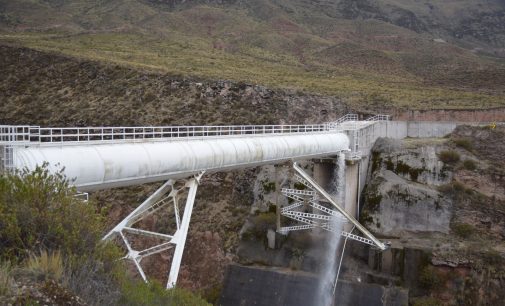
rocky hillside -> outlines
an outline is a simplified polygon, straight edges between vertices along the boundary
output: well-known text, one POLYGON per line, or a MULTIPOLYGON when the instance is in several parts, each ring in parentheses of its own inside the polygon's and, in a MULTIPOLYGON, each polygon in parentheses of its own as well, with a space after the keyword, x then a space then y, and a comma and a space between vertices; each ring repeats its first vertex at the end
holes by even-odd
POLYGON ((339 98, 305 94, 296 91, 276 90, 257 85, 227 81, 212 81, 176 76, 113 65, 106 65, 101 63, 34 51, 29 49, 0 46, 0 56, 2 63, 0 67, 0 120, 2 124, 26 124, 51 126, 178 125, 260 124, 301 123, 318 123, 334 120, 350 110, 339 98))
POLYGON ((300 25, 310 27, 322 34, 330 33, 332 28, 324 27, 333 22, 344 20, 373 20, 407 29, 417 33, 426 33, 441 38, 479 46, 495 47, 498 54, 505 45, 505 4, 499 0, 458 1, 454 2, 431 0, 420 3, 412 0, 403 1, 387 0, 374 1, 366 0, 353 1, 349 0, 323 1, 289 0, 256 0, 252 1, 232 0, 170 0, 118 1, 82 1, 78 0, 68 1, 53 0, 29 1, 0 1, 1 16, 0 23, 4 28, 11 28, 37 30, 43 29, 90 30, 111 30, 122 26, 160 31, 168 31, 161 26, 172 25, 169 21, 160 20, 170 12, 179 12, 204 5, 215 7, 225 11, 239 9, 246 11, 251 18, 267 20, 278 19, 285 19, 284 28, 297 29, 300 25), (56 9, 66 13, 47 19, 40 18, 46 13, 54 12, 56 9))
POLYGON ((411 301, 439 303, 446 305, 483 305, 501 303, 505 297, 503 280, 505 257, 505 203, 504 199, 505 177, 503 159, 497 152, 502 149, 505 129, 501 127, 496 128, 460 126, 448 138, 428 140, 409 140, 399 141, 384 139, 378 141, 375 146, 364 196, 364 206, 360 219, 378 235, 391 240, 393 245, 391 255, 382 255, 374 266, 382 279, 389 279, 409 288, 411 301))
POLYGON ((2 0, 0 4, 0 43, 24 46, 119 64, 160 70, 179 75, 229 80, 340 96, 355 107, 402 107, 422 109, 443 108, 479 108, 503 105, 505 71, 503 59, 505 40, 503 0, 462 1, 452 2, 433 0, 423 2, 386 0, 376 1, 363 0, 315 1, 295 0, 213 1, 151 1, 147 0, 105 1, 2 0))

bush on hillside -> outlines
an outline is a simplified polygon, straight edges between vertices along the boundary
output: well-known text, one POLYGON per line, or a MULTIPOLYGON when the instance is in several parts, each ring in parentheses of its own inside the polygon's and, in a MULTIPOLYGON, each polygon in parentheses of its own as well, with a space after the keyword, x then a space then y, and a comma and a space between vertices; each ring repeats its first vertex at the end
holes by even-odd
POLYGON ((472 139, 464 138, 458 138, 453 140, 455 144, 459 147, 466 149, 466 150, 471 152, 473 149, 473 144, 471 140, 472 139))
POLYGON ((447 164, 453 164, 457 163, 460 159, 460 156, 458 152, 449 150, 443 150, 445 151, 441 151, 439 155, 439 159, 443 162, 447 164))
POLYGON ((271 212, 268 212, 264 213, 259 213, 257 216, 253 217, 252 221, 254 225, 253 231, 253 235, 257 238, 260 239, 267 236, 266 235, 268 229, 275 229, 276 227, 276 214, 271 212))
POLYGON ((28 259, 26 263, 26 269, 30 272, 39 275, 46 280, 50 280, 50 279, 58 281, 60 280, 64 272, 64 268, 63 261, 60 251, 48 252, 43 250, 38 254, 31 254, 28 259))
POLYGON ((419 298, 414 298, 413 301, 412 305, 415 306, 440 306, 444 305, 442 302, 433 297, 421 297, 419 298))
MULTIPOLYGON (((52 282, 51 288, 66 288, 83 299, 89 305, 209 305, 198 296, 181 289, 166 290, 157 284, 147 284, 133 280, 127 273, 122 261, 118 261, 121 251, 116 246, 100 242, 104 232, 104 219, 94 202, 84 202, 75 197, 75 189, 71 188, 69 180, 60 172, 55 174, 50 173, 45 165, 32 172, 26 171, 0 176, 0 294, 17 294, 9 291, 10 283, 15 281, 11 273, 11 262, 23 267, 35 281, 52 282)), ((24 304, 30 300, 30 296, 19 296, 14 304, 24 304)))
POLYGON ((423 288, 428 289, 432 289, 437 287, 441 284, 441 280, 440 277, 435 269, 431 266, 426 266, 420 271, 419 278, 419 283, 423 288))
POLYGON ((158 283, 156 282, 152 282, 148 284, 139 281, 137 282, 128 282, 124 288, 124 294, 119 301, 118 305, 129 306, 167 305, 210 306, 207 302, 198 296, 193 295, 192 293, 184 289, 176 288, 167 290, 158 283))
POLYGON ((12 269, 10 262, 0 262, 0 296, 4 295, 8 295, 11 291, 13 281, 11 273, 12 269))
POLYGON ((69 182, 61 172, 51 175, 46 167, 38 167, 32 172, 25 170, 13 175, 0 176, 0 257, 14 261, 25 258, 31 253, 36 253, 42 250, 54 251, 61 250, 65 255, 76 254, 83 255, 91 252, 100 240, 104 230, 103 219, 92 202, 86 203, 74 197, 75 189, 69 187, 69 182))
POLYGON ((477 167, 476 163, 472 160, 468 159, 466 159, 463 163, 464 168, 467 170, 468 170, 472 171, 476 169, 477 167))
POLYGON ((464 223, 456 223, 452 225, 452 228, 455 234, 463 238, 468 238, 474 233, 475 229, 472 225, 464 223))

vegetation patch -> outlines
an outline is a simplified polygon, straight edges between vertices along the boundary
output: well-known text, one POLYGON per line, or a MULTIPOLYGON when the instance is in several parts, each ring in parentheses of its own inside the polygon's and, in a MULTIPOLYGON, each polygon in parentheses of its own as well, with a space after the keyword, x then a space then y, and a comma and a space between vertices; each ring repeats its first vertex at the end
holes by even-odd
MULTIPOLYGON (((209 305, 204 299, 180 288, 167 290, 153 280, 149 285, 132 279, 122 261, 116 260, 124 254, 116 246, 102 242, 101 238, 105 228, 103 212, 93 201, 84 202, 75 197, 75 189, 70 187, 68 179, 64 177, 62 173, 50 174, 45 166, 36 168, 33 172, 26 171, 0 176, 0 257, 2 261, 0 268, 0 293, 9 294, 10 283, 19 281, 9 272, 14 269, 24 272, 22 281, 34 282, 55 304, 68 305, 68 301, 76 301, 75 294, 90 305, 209 305)), ((14 297, 16 305, 30 305, 42 301, 36 296, 15 296, 16 292, 10 292, 14 297)))
POLYGON ((74 197, 75 189, 69 187, 69 182, 61 172, 51 175, 46 167, 38 167, 34 172, 22 171, 16 175, 0 176, 0 257, 18 262, 27 258, 30 254, 37 253, 42 250, 53 251, 61 251, 64 255, 71 254, 86 254, 95 248, 104 231, 104 217, 97 211, 99 210, 94 203, 86 203, 74 197))
POLYGON ((262 182, 263 190, 264 190, 266 194, 273 192, 276 190, 276 183, 274 182, 262 182))
POLYGON ((444 150, 439 153, 439 159, 443 162, 447 164, 455 164, 460 161, 460 156, 458 152, 451 150, 444 150))
POLYGON ((467 170, 474 171, 477 167, 476 163, 473 160, 467 159, 463 162, 463 167, 467 170))
POLYGON ((220 283, 219 285, 212 286, 212 287, 208 289, 203 292, 202 297, 207 301, 213 305, 217 305, 222 291, 223 287, 220 283))
POLYGON ((300 190, 304 190, 308 188, 302 183, 300 182, 295 182, 294 185, 294 189, 300 190))
POLYGON ((369 224, 373 223, 373 217, 370 216, 368 212, 369 211, 363 210, 360 214, 360 215, 359 219, 360 223, 365 224, 369 224))
POLYGON ((0 296, 10 295, 11 291, 13 280, 11 273, 12 273, 12 266, 10 262, 6 261, 2 262, 0 262, 0 296))
POLYGON ((416 182, 420 173, 424 171, 423 169, 410 167, 410 166, 402 161, 398 161, 396 165, 395 172, 404 175, 408 174, 411 180, 416 182))
POLYGON ((472 152, 473 150, 473 143, 471 139, 467 138, 457 138, 452 141, 457 145, 457 146, 467 150, 468 151, 472 152))
POLYGON ((380 204, 382 200, 382 195, 377 193, 378 194, 368 194, 365 199, 366 201, 367 208, 371 210, 372 211, 377 211, 380 206, 380 204))
POLYGON ((370 183, 365 186, 363 194, 364 209, 369 211, 370 212, 376 212, 380 206, 383 197, 379 190, 380 183, 384 180, 381 178, 377 178, 377 179, 370 183))
POLYGON ((505 264, 505 260, 502 255, 497 251, 492 249, 485 252, 482 252, 481 255, 482 259, 486 264, 497 267, 501 267, 505 264))
POLYGON ((473 235, 474 231, 475 233, 475 229, 472 225, 465 223, 455 223, 453 224, 452 225, 452 229, 456 235, 457 235, 463 238, 468 238, 473 235))
POLYGON ((253 226, 243 233, 242 238, 245 240, 250 240, 255 239, 260 240, 265 239, 268 229, 276 230, 276 225, 277 217, 275 212, 269 212, 261 213, 261 212, 251 218, 252 225, 253 226))
POLYGON ((426 289, 433 289, 438 287, 442 282, 440 275, 439 275, 434 267, 430 265, 426 265, 421 271, 419 275, 419 282, 422 287, 426 289))
POLYGON ((173 290, 166 290, 162 285, 157 282, 144 283, 143 281, 138 281, 134 282, 129 282, 125 284, 124 290, 124 294, 119 301, 118 305, 131 306, 166 305, 180 305, 203 306, 208 306, 210 305, 201 298, 186 290, 180 288, 173 290))
POLYGON ((64 272, 63 259, 60 251, 55 251, 49 252, 45 250, 41 250, 40 254, 31 254, 28 259, 26 263, 26 269, 32 273, 37 275, 45 280, 53 280, 58 281, 61 279, 64 272))
POLYGON ((390 171, 395 171, 395 165, 393 161, 392 162, 391 158, 388 158, 385 163, 386 165, 386 169, 390 171))
POLYGON ((374 151, 372 153, 371 160, 372 158, 371 172, 373 173, 377 170, 378 170, 381 165, 382 161, 381 157, 380 156, 380 152, 374 151))
POLYGON ((444 303, 433 297, 420 297, 418 298, 414 298, 412 304, 414 306, 440 306, 444 305, 444 303))

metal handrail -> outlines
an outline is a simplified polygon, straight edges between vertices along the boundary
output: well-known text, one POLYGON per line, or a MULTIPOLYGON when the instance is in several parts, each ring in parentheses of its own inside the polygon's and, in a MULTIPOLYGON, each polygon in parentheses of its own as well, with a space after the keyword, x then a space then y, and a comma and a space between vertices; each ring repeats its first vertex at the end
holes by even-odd
POLYGON ((355 122, 359 120, 359 118, 358 114, 347 114, 345 115, 333 122, 331 122, 327 123, 328 129, 332 129, 339 128, 343 123, 351 121, 351 122, 355 122))
MULTIPOLYGON (((7 143, 31 142, 48 143, 81 142, 100 141, 133 140, 176 138, 230 136, 245 135, 285 134, 296 133, 307 133, 331 131, 344 131, 343 123, 349 121, 354 122, 358 120, 358 114, 347 114, 336 121, 322 124, 304 125, 236 125, 214 126, 171 126, 111 127, 62 127, 42 128, 39 126, 34 126, 22 125, 18 126, 12 125, 0 125, 0 142, 7 143)), ((377 115, 366 120, 389 120, 389 116, 385 115, 377 115)))
POLYGON ((121 140, 134 140, 153 139, 176 138, 201 137, 248 135, 279 134, 300 133, 308 133, 329 131, 327 124, 316 124, 314 125, 265 125, 233 126, 156 126, 134 127, 73 127, 51 128, 43 128, 36 126, 0 126, 0 142, 38 142, 45 143, 78 142, 121 140))
POLYGON ((333 123, 339 124, 348 121, 358 121, 358 114, 347 114, 340 118, 336 121, 333 123))
POLYGON ((379 115, 372 116, 365 120, 366 121, 388 121, 390 120, 390 116, 389 115, 377 114, 379 115))
POLYGON ((0 142, 8 142, 25 141, 29 141, 30 134, 33 127, 25 125, 15 126, 0 125, 0 142))

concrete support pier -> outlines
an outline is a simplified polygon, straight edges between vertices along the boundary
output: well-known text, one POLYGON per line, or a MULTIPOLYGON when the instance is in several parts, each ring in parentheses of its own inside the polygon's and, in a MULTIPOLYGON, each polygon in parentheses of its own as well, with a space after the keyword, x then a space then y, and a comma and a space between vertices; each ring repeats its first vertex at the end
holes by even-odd
MULTIPOLYGON (((360 160, 356 161, 346 161, 345 178, 345 207, 345 211, 357 219, 359 214, 358 207, 359 191, 360 179, 360 160)), ((347 224, 344 228, 345 231, 350 231, 352 227, 352 224, 347 224)))
MULTIPOLYGON (((360 191, 360 160, 353 161, 346 161, 345 176, 345 187, 343 207, 351 216, 358 218, 359 211, 358 210, 358 202, 360 191)), ((315 161, 314 166, 313 175, 316 182, 322 186, 326 190, 331 193, 335 187, 331 185, 334 184, 334 176, 336 172, 337 163, 337 159, 320 159, 315 161)), ((344 231, 349 231, 353 226, 349 224, 344 227, 344 231)))

